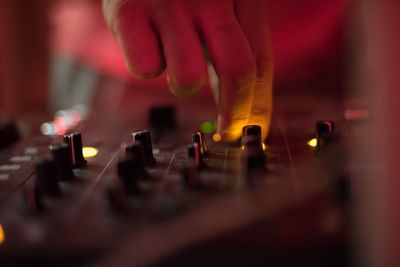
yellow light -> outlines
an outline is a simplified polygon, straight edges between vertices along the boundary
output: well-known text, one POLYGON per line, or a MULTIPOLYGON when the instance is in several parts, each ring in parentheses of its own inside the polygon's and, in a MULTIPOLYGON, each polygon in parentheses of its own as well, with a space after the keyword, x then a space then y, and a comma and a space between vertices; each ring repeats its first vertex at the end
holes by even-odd
POLYGON ((5 235, 3 226, 0 224, 0 245, 4 243, 5 241, 5 235))
POLYGON ((262 148, 265 152, 266 148, 266 144, 264 143, 262 143, 262 148))
POLYGON ((317 145, 317 140, 318 139, 314 138, 312 139, 307 142, 308 146, 313 147, 311 148, 315 148, 317 145))
POLYGON ((218 133, 214 133, 212 137, 213 141, 216 142, 220 142, 222 140, 222 136, 218 133))
POLYGON ((82 151, 84 158, 90 158, 94 157, 98 154, 98 150, 96 148, 92 147, 83 147, 82 151))

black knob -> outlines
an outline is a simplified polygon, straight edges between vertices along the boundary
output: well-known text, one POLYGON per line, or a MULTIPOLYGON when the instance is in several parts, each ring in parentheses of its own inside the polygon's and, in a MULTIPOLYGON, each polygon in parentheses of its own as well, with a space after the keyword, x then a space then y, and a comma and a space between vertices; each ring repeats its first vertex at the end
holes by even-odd
POLYGON ((56 195, 60 193, 60 189, 59 187, 57 173, 55 164, 53 160, 48 158, 41 158, 37 160, 36 165, 36 185, 40 193, 42 193, 46 195, 56 195))
POLYGON ((196 132, 192 135, 192 139, 193 143, 197 143, 199 145, 201 154, 204 156, 207 156, 208 154, 208 150, 206 145, 204 141, 203 134, 200 132, 196 132))
POLYGON ((143 145, 144 161, 145 165, 151 165, 155 163, 155 160, 153 154, 152 145, 152 141, 150 132, 146 130, 140 130, 142 131, 137 131, 132 133, 133 138, 133 142, 136 143, 141 142, 139 143, 143 145))
POLYGON ((176 114, 175 107, 173 106, 157 106, 150 109, 149 115, 150 125, 154 130, 159 131, 167 130, 175 128, 177 124, 176 121, 176 114))
POLYGON ((254 144, 258 144, 261 145, 262 143, 262 134, 261 127, 258 125, 248 125, 242 128, 242 145, 254 144))
POLYGON ((83 166, 87 163, 83 155, 82 150, 83 147, 82 142, 82 137, 80 133, 72 133, 64 135, 64 143, 68 144, 69 145, 71 160, 73 168, 78 168, 83 166))
POLYGON ((20 136, 16 126, 15 121, 7 117, 6 115, 0 114, 0 149, 2 149, 8 147, 18 141, 20 136))
POLYGON ((254 144, 250 144, 243 147, 243 151, 242 152, 241 157, 244 163, 245 169, 245 170, 249 171, 258 169, 259 170, 265 170, 266 155, 262 148, 258 145, 254 144))
POLYGON ((149 175, 144 168, 143 164, 139 160, 129 157, 127 157, 120 160, 117 164, 117 168, 118 176, 122 182, 124 186, 127 193, 136 193, 138 190, 138 186, 139 182, 148 179, 149 175))
POLYGON ((50 145, 50 149, 54 160, 57 174, 59 180, 62 181, 66 181, 74 179, 74 175, 73 171, 71 158, 69 145, 64 143, 65 144, 60 144, 50 145))
POLYGON ((319 149, 324 142, 324 138, 328 137, 329 138, 328 136, 333 135, 335 132, 335 126, 334 122, 325 120, 326 121, 318 121, 316 124, 316 136, 317 144, 316 149, 319 149))
POLYGON ((204 163, 202 154, 200 148, 200 146, 196 143, 194 143, 188 146, 188 156, 193 159, 194 165, 199 169, 206 167, 205 163, 204 163))
POLYGON ((254 170, 264 170, 265 168, 266 155, 263 147, 262 138, 262 133, 260 125, 248 125, 243 127, 242 134, 242 149, 241 158, 244 163, 245 169, 248 173, 254 170))
POLYGON ((145 158, 143 146, 141 143, 142 142, 137 141, 136 143, 127 145, 125 148, 126 157, 129 158, 133 159, 137 161, 143 166, 144 166, 145 158))

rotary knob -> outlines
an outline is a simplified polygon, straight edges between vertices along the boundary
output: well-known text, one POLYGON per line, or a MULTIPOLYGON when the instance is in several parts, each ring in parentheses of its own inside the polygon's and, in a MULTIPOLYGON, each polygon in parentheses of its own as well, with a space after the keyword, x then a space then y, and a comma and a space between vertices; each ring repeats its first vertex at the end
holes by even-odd
POLYGON ((40 193, 53 196, 53 195, 57 195, 61 192, 59 187, 57 173, 55 164, 53 160, 48 158, 41 158, 37 160, 36 165, 36 185, 40 193))
POLYGON ((78 168, 83 166, 87 163, 83 155, 82 148, 83 148, 82 141, 82 137, 80 133, 74 132, 76 133, 72 133, 64 135, 64 143, 68 144, 69 146, 71 160, 73 168, 78 168))
POLYGON ((192 135, 192 139, 193 143, 197 143, 200 149, 200 151, 203 156, 207 156, 208 154, 208 150, 206 145, 204 141, 203 134, 200 132, 196 132, 192 135))
POLYGON ((254 144, 258 144, 261 145, 262 143, 261 127, 258 125, 248 125, 242 128, 242 145, 254 144))
POLYGON ((139 164, 144 165, 145 160, 144 151, 142 144, 138 141, 136 143, 128 145, 125 147, 125 151, 126 157, 133 159, 139 162, 139 164))
POLYGON ((246 171, 259 170, 264 170, 265 168, 266 155, 263 147, 262 138, 261 127, 257 125, 248 125, 243 128, 242 133, 242 149, 241 158, 244 163, 246 171))
POLYGON ((147 165, 151 165, 155 163, 155 160, 153 154, 152 143, 151 134, 149 131, 145 130, 139 130, 141 131, 136 131, 132 133, 134 143, 139 143, 141 144, 143 148, 144 159, 144 163, 147 167, 147 165))
POLYGON ((74 175, 73 171, 69 145, 64 143, 65 144, 60 144, 50 145, 50 149, 54 160, 57 174, 59 180, 62 181, 66 181, 74 179, 74 175))
POLYGON ((128 156, 128 157, 121 159, 117 164, 117 168, 118 176, 122 182, 124 186, 127 193, 130 194, 136 193, 138 190, 138 185, 140 181, 146 180, 149 176, 144 167, 141 161, 137 160, 139 159, 132 158, 128 156))

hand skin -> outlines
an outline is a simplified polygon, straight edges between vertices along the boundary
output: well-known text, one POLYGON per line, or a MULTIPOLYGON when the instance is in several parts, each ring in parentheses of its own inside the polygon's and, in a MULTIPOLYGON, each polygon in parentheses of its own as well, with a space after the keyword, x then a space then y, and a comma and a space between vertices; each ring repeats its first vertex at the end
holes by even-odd
POLYGON ((267 23, 267 8, 264 0, 103 0, 103 11, 107 23, 117 38, 123 51, 127 66, 131 73, 140 78, 153 78, 161 75, 168 65, 169 87, 176 96, 187 96, 195 94, 204 84, 207 78, 207 66, 203 51, 204 46, 219 79, 218 116, 218 131, 226 141, 233 141, 240 137, 243 125, 256 124, 262 127, 264 137, 266 137, 270 124, 272 104, 272 85, 273 63, 267 23))

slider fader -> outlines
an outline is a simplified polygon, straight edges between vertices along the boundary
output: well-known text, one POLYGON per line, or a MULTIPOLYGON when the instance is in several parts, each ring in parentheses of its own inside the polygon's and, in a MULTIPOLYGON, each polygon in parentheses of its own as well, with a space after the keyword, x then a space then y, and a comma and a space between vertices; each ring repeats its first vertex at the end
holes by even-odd
POLYGON ((337 146, 327 141, 334 132, 334 124, 330 121, 319 121, 313 134, 311 118, 304 118, 303 125, 311 125, 302 132, 290 130, 290 125, 283 127, 284 118, 278 117, 272 124, 268 140, 261 140, 261 129, 257 124, 244 127, 240 144, 225 144, 215 137, 215 132, 203 132, 191 122, 179 121, 174 107, 152 108, 148 130, 139 130, 145 123, 109 121, 100 128, 96 123, 79 125, 71 132, 62 136, 39 136, 22 140, 0 153, 0 266, 246 266, 263 266, 280 262, 279 266, 290 266, 300 258, 315 266, 346 263, 347 240, 344 236, 346 223, 343 205, 332 191, 332 177, 326 173, 326 168, 323 146, 337 146), (337 216, 335 225, 327 230, 322 226, 327 216, 337 216), (313 149, 306 142, 311 138, 317 138, 317 146, 313 149))

